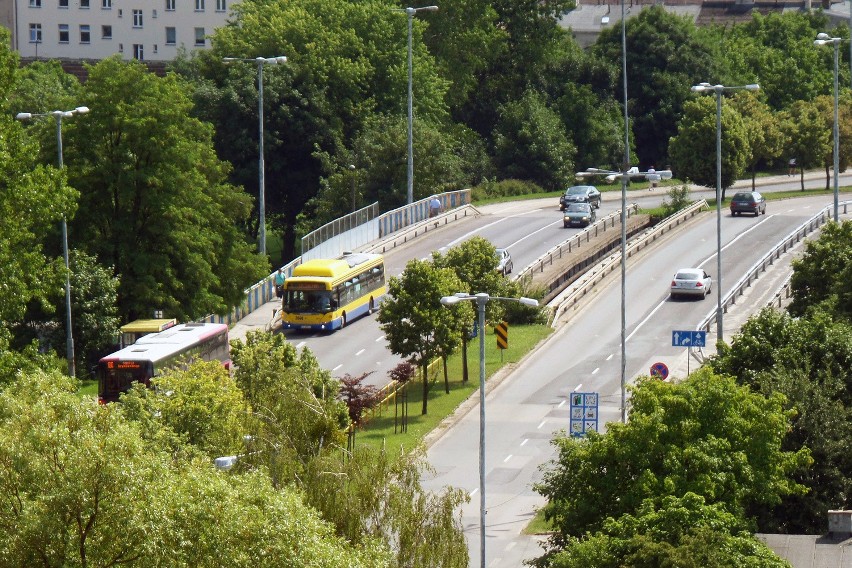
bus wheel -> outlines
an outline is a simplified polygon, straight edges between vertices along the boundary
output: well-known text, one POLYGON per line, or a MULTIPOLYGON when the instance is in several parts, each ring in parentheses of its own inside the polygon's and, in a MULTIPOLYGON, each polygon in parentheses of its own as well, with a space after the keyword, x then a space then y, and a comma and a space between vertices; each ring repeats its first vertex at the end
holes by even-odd
POLYGON ((372 298, 370 298, 369 303, 369 314, 371 315, 375 312, 375 308, 374 299, 372 298))
POLYGON ((342 315, 340 328, 338 329, 341 329, 345 327, 347 322, 347 317, 345 311, 342 315))

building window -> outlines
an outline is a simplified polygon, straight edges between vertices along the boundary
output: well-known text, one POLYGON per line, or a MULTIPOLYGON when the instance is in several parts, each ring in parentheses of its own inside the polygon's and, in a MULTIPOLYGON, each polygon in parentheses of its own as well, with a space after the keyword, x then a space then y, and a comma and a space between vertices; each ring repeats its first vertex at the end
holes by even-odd
POLYGON ((142 10, 135 9, 132 10, 133 22, 133 28, 143 28, 143 14, 142 10))
POLYGON ((153 53, 158 53, 158 46, 157 44, 153 44, 153 53))
POLYGON ((41 0, 29 0, 29 7, 34 8, 41 8, 42 4, 41 5, 41 0))
POLYGON ((195 0, 195 11, 204 11, 205 9, 205 0, 195 0))
POLYGON ((158 13, 156 9, 153 9, 152 12, 152 18, 156 19, 158 15, 158 13))
POLYGON ((80 31, 80 43, 85 44, 90 44, 90 25, 80 25, 79 29, 80 31))
POLYGON ((140 61, 144 59, 143 49, 143 45, 141 44, 133 44, 133 55, 134 59, 140 60, 140 61))
POLYGON ((112 26, 110 25, 102 25, 102 39, 109 40, 113 39, 112 38, 112 26))
POLYGON ((175 8, 176 0, 165 0, 165 7, 166 11, 175 11, 175 8))
POLYGON ((102 9, 111 9, 112 7, 112 0, 102 0, 102 9))
POLYGON ((68 0, 59 0, 58 4, 59 8, 63 8, 67 9, 69 6, 68 0))
POLYGON ((123 53, 124 52, 123 43, 119 43, 118 46, 118 51, 119 53, 123 53))
POLYGON ((79 0, 81 10, 82 9, 88 9, 90 6, 90 0, 79 0))
POLYGON ((205 46, 205 31, 203 27, 199 28, 194 28, 195 34, 195 46, 205 46))
POLYGON ((165 30, 166 37, 165 41, 166 45, 176 45, 176 27, 166 27, 165 30))
POLYGON ((42 28, 40 23, 29 23, 30 43, 42 43, 42 28))
POLYGON ((69 24, 59 24, 59 43, 63 43, 65 44, 69 43, 70 34, 69 29, 69 24))
POLYGON ((227 10, 227 8, 226 4, 227 4, 226 0, 216 0, 216 11, 219 12, 223 12, 227 10))

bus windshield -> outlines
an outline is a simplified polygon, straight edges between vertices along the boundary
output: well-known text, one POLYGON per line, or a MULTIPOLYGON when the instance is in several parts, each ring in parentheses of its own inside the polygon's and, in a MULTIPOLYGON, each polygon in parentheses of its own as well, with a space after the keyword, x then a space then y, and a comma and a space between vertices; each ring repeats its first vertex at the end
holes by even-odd
POLYGON ((327 290, 312 290, 290 289, 285 291, 283 302, 284 309, 288 312, 293 313, 329 313, 337 304, 336 300, 332 297, 332 292, 327 290))

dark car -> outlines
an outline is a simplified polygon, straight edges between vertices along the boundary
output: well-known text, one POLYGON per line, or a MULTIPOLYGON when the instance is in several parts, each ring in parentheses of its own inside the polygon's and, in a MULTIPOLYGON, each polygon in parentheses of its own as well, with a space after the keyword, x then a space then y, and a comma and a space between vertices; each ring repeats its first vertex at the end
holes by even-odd
POLYGON ((585 227, 596 221, 596 213, 593 207, 588 203, 571 203, 565 209, 563 215, 563 223, 565 228, 576 226, 585 227))
POLYGON ((736 216, 742 213, 749 213, 757 216, 766 212, 766 203, 765 199, 759 192, 753 191, 747 192, 739 192, 734 195, 730 203, 731 216, 736 216))
POLYGON ((596 208, 600 208, 601 198, 601 194, 596 187, 588 185, 581 185, 579 186, 573 186, 567 189, 564 194, 560 198, 560 210, 564 210, 571 203, 587 203, 596 208))

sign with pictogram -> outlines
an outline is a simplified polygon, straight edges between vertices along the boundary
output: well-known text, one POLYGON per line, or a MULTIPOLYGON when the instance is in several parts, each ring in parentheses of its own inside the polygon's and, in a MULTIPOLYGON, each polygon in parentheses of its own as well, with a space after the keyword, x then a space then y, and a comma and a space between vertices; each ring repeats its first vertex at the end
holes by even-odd
POLYGON ((570 432, 571 436, 576 437, 585 436, 588 431, 598 431, 598 393, 594 392, 590 393, 583 393, 573 392, 570 396, 570 432))
POLYGON ((674 330, 672 333, 672 347, 704 347, 706 344, 706 331, 700 330, 674 330))
POLYGON ((495 326, 495 333, 497 337, 497 347, 500 349, 508 349, 508 324, 506 321, 502 321, 495 326))
POLYGON ((650 376, 658 378, 662 380, 666 380, 669 374, 668 366, 661 362, 657 362, 652 365, 650 371, 650 376))

